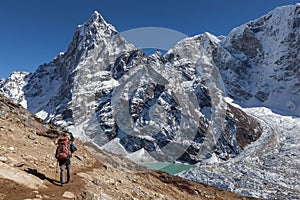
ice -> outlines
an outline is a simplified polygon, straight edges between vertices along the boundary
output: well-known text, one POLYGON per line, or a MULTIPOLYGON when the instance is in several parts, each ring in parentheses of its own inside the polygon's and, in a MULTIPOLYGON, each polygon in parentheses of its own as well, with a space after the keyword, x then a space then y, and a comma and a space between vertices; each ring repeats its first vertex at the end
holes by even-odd
POLYGON ((248 113, 258 118, 264 125, 264 132, 260 139, 248 146, 243 153, 236 157, 225 162, 212 163, 206 162, 206 165, 199 165, 195 168, 189 170, 180 174, 180 176, 193 180, 233 191, 245 195, 261 198, 273 199, 277 197, 288 199, 296 199, 300 197, 300 174, 299 169, 300 153, 300 118, 288 116, 283 116, 273 113, 270 109, 262 107, 243 109, 248 113))

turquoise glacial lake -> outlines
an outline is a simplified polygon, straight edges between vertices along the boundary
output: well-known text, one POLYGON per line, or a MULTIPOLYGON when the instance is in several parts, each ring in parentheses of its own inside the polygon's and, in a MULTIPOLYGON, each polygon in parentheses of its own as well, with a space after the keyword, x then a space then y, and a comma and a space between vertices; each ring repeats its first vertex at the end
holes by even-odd
POLYGON ((171 175, 174 175, 178 173, 189 169, 195 167, 195 165, 189 164, 174 163, 166 162, 150 162, 148 163, 139 163, 142 165, 150 169, 162 171, 167 173, 171 175))

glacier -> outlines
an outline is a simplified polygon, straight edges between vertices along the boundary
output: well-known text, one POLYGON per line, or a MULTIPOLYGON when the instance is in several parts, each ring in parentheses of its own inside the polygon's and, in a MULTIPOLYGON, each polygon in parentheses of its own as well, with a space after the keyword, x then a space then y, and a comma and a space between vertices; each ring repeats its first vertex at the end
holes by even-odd
POLYGON ((207 162, 202 164, 198 164, 197 167, 178 174, 180 176, 196 181, 226 189, 238 193, 259 198, 272 199, 298 199, 300 196, 300 174, 299 170, 300 158, 300 148, 299 144, 300 140, 300 119, 289 116, 284 116, 274 113, 270 109, 263 107, 256 107, 252 108, 243 108, 246 112, 256 117, 262 121, 264 131, 261 137, 255 142, 247 146, 243 152, 238 156, 227 161, 219 161, 212 163, 207 162))

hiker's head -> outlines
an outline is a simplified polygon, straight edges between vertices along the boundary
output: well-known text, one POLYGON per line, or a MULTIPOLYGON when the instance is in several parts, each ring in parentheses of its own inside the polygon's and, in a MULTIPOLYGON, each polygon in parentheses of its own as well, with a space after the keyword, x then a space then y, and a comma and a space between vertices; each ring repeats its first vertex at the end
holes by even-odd
POLYGON ((63 131, 65 132, 62 132, 62 136, 67 137, 72 141, 74 141, 74 138, 72 133, 67 131, 63 131))
POLYGON ((65 129, 62 129, 60 132, 60 136, 67 137, 72 141, 74 141, 74 138, 72 133, 65 129))
POLYGON ((63 132, 62 131, 61 136, 68 137, 69 137, 69 134, 67 132, 63 132))

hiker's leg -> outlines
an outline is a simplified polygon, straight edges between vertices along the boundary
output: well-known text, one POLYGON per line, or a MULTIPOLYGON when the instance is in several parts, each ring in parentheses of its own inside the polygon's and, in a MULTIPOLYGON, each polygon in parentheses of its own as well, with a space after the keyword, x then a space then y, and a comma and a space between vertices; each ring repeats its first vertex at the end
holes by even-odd
POLYGON ((66 161, 67 175, 67 182, 70 182, 71 180, 71 161, 69 158, 67 162, 66 161))
POLYGON ((65 162, 60 161, 59 163, 60 169, 60 181, 62 185, 64 182, 64 174, 65 166, 65 162))

